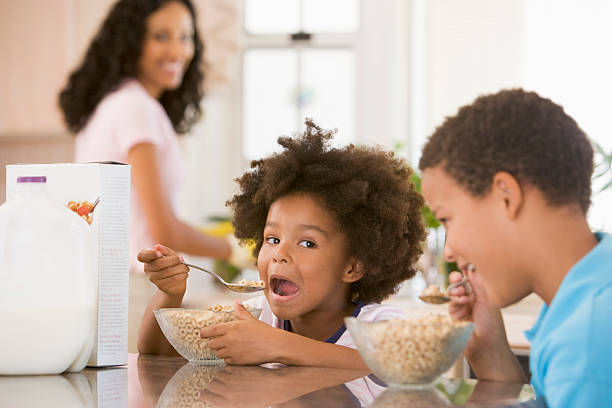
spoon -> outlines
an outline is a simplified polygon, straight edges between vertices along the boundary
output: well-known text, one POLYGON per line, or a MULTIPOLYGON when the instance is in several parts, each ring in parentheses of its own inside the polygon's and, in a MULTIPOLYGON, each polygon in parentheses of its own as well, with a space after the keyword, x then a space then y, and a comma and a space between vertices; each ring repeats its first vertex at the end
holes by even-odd
POLYGON ((98 197, 93 203, 93 204, 89 212, 90 213, 92 213, 96 207, 99 203, 100 202, 100 198, 98 197))
MULTIPOLYGON (((431 304, 443 304, 448 302, 452 299, 447 295, 450 291, 452 289, 456 287, 468 284, 467 288, 469 288, 469 282, 465 277, 460 281, 455 283, 448 286, 444 292, 438 291, 441 294, 425 294, 426 290, 422 293, 419 297, 423 302, 431 304)), ((474 266, 470 264, 468 268, 471 273, 474 269, 474 266)))
POLYGON ((264 287, 248 286, 244 285, 234 284, 227 282, 217 274, 204 268, 194 265, 183 262, 183 264, 190 268, 194 268, 209 274, 216 278, 226 287, 230 290, 235 292, 242 293, 250 293, 263 290, 266 288, 264 287))

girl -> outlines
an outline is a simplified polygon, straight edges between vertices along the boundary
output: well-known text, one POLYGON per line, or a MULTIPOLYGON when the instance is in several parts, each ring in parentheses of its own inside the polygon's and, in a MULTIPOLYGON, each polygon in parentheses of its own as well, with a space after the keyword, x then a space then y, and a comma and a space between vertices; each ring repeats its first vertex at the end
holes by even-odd
MULTIPOLYGON (((411 171, 404 161, 376 148, 330 148, 326 145, 333 135, 307 120, 305 134, 297 139, 279 138, 284 151, 251 164, 253 169, 238 179, 241 190, 229 203, 234 212, 233 222, 236 236, 243 241, 254 241, 260 279, 266 282, 265 296, 249 300, 250 306, 263 308, 260 320, 255 320, 240 304, 235 305, 240 320, 203 329, 201 337, 214 337, 208 345, 229 364, 260 364, 265 362, 346 368, 366 368, 344 326, 344 318, 351 315, 366 321, 386 320, 404 315, 397 307, 378 303, 396 291, 399 283, 415 275, 414 264, 421 253, 421 243, 425 236, 420 213, 424 201, 409 181, 411 171)), ((158 245, 155 250, 140 251, 139 258, 145 265, 145 272, 159 289, 152 299, 144 316, 139 337, 139 352, 169 354, 174 351, 161 332, 153 316, 152 309, 181 306, 188 270, 174 250, 158 245)))

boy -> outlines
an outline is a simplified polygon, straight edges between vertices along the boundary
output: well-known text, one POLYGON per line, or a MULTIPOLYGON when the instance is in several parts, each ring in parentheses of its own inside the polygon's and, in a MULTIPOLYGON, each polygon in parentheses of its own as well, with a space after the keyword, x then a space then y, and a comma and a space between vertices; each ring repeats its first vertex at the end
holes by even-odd
MULTIPOLYGON (((549 407, 603 407, 612 392, 612 237, 607 234, 592 234, 585 216, 590 204, 593 152, 587 137, 561 107, 534 93, 516 89, 480 97, 472 104, 464 107, 438 127, 425 145, 419 166, 422 171, 422 185, 424 196, 447 233, 444 255, 448 261, 456 262, 469 279, 471 288, 459 287, 453 291, 449 311, 455 318, 475 321, 475 332, 466 349, 466 356, 478 378, 501 381, 524 381, 524 376, 508 345, 499 308, 513 304, 534 291, 545 302, 536 324, 526 335, 532 343, 530 355, 531 380, 537 396, 544 399, 549 407)), ((451 275, 451 282, 460 280, 460 273, 451 275)))
MULTIPOLYGON (((239 305, 235 307, 241 320, 205 328, 200 333, 201 337, 212 338, 207 345, 229 364, 258 364, 272 362, 300 365, 366 369, 344 324, 344 318, 351 315, 368 322, 404 316, 397 307, 379 303, 397 290, 399 283, 415 275, 414 265, 420 254, 425 234, 420 212, 424 202, 408 179, 412 171, 403 160, 377 148, 330 148, 328 144, 333 135, 308 120, 305 134, 295 139, 279 138, 283 152, 251 163, 252 169, 238 179, 241 191, 228 203, 234 211, 233 222, 237 239, 255 242, 254 252, 260 277, 266 284, 265 295, 248 301, 250 306, 263 309, 259 322, 239 305)), ((173 250, 158 245, 155 250, 140 251, 139 257, 149 278, 159 287, 144 315, 138 342, 139 352, 146 353, 170 354, 174 352, 157 325, 151 310, 164 307, 179 307, 183 298, 188 269, 173 250)))

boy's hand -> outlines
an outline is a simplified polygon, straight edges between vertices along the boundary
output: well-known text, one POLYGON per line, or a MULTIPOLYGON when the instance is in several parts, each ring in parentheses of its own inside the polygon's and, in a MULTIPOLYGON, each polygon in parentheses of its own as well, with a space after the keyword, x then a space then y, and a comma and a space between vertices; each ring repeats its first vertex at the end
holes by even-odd
MULTIPOLYGON (((473 334, 466 347, 465 354, 473 370, 478 378, 494 381, 514 382, 523 383, 527 381, 521 368, 508 343, 502 316, 500 308, 492 305, 488 302, 482 279, 476 270, 467 270, 466 274, 470 284, 469 290, 462 286, 450 290, 451 300, 449 307, 449 313, 456 319, 473 321, 475 325, 473 334)), ((448 277, 451 283, 458 282, 461 278, 461 273, 454 272, 448 277)))
MULTIPOLYGON (((461 285, 450 290, 451 300, 449 307, 449 313, 454 319, 471 321, 475 323, 474 332, 467 345, 465 352, 468 359, 480 358, 479 353, 486 353, 490 350, 507 347, 507 341, 501 312, 499 308, 488 303, 482 280, 476 270, 467 270, 465 273, 469 282, 469 287, 461 285)), ((463 278, 460 272, 452 272, 449 276, 449 284, 458 282, 463 278)))
POLYGON ((236 299, 234 307, 240 320, 204 328, 200 333, 201 338, 214 337, 208 343, 209 347, 215 351, 217 357, 224 359, 227 364, 246 365, 256 365, 275 361, 276 357, 275 350, 279 349, 279 344, 285 332, 260 321, 254 317, 236 299))
POLYGON ((157 288, 171 298, 178 298, 182 299, 186 290, 186 282, 188 275, 189 269, 186 265, 182 264, 183 259, 174 251, 162 245, 156 244, 154 250, 144 250, 140 251, 137 257, 139 261, 144 263, 144 270, 149 280, 155 284, 157 288))

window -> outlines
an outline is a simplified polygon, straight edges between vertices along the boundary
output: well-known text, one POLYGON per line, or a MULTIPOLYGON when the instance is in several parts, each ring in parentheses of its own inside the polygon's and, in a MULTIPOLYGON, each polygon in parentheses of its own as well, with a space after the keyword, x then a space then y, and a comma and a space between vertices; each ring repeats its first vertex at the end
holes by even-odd
POLYGON ((358 18, 359 2, 351 0, 245 0, 244 19, 246 45, 243 57, 242 155, 245 160, 260 158, 278 150, 277 138, 282 135, 291 135, 304 129, 304 117, 311 117, 323 128, 331 129, 338 128, 335 144, 352 143, 355 139, 355 36, 359 23, 358 18))

